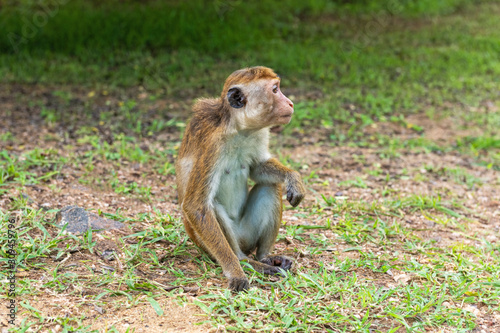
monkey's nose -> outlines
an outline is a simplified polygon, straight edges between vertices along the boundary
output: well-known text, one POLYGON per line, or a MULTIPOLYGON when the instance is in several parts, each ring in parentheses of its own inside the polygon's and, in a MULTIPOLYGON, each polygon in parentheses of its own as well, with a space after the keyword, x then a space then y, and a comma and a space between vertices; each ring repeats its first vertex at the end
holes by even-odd
POLYGON ((293 102, 290 101, 289 104, 289 106, 293 108, 294 106, 293 102))

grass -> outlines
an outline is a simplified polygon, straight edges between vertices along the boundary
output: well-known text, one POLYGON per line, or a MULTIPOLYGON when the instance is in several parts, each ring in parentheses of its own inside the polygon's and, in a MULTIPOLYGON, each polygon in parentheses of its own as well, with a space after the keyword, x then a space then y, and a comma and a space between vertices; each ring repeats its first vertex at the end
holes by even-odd
MULTIPOLYGON (((498 269, 498 253, 492 245, 485 242, 479 248, 455 247, 444 249, 413 235, 409 229, 394 222, 391 226, 379 218, 371 221, 361 218, 360 211, 366 214, 371 210, 361 209, 352 201, 344 211, 346 219, 333 228, 339 239, 318 238, 306 233, 292 233, 292 238, 300 241, 309 239, 303 251, 313 253, 320 258, 312 267, 302 267, 282 280, 272 281, 254 272, 251 276, 251 284, 260 286, 238 296, 219 288, 208 288, 206 293, 193 301, 208 315, 209 322, 218 325, 226 325, 226 329, 246 330, 257 329, 290 329, 296 331, 322 329, 360 331, 379 328, 383 331, 396 331, 399 326, 415 332, 432 327, 454 327, 461 331, 475 328, 473 315, 458 304, 484 304, 498 310, 499 290, 494 284, 500 273, 498 269), (356 251, 357 259, 341 258, 338 250, 330 250, 344 244, 360 245, 344 248, 344 252, 356 251), (384 321, 392 322, 392 330, 388 330, 384 321), (395 281, 390 277, 397 277, 396 282, 385 284, 380 281, 395 281), (420 254, 420 260, 411 255, 415 251, 420 254), (385 248, 391 248, 394 254, 387 253, 385 248)), ((96 244, 90 231, 84 238, 52 232, 55 228, 45 221, 48 213, 25 208, 19 218, 18 266, 21 272, 40 268, 46 277, 42 283, 28 279, 21 280, 18 295, 34 295, 40 287, 58 293, 74 293, 81 288, 97 288, 102 290, 92 302, 104 306, 100 299, 123 296, 134 304, 142 294, 150 295, 149 301, 158 313, 161 309, 151 298, 173 295, 162 290, 162 285, 151 279, 139 277, 134 271, 136 267, 148 266, 148 271, 165 270, 173 276, 172 285, 201 284, 204 279, 220 275, 220 268, 210 263, 210 269, 196 256, 192 256, 197 268, 187 274, 171 265, 166 265, 157 255, 154 245, 166 242, 173 245, 165 256, 181 257, 192 254, 177 220, 163 219, 160 213, 141 216, 143 221, 153 219, 150 229, 123 238, 138 240, 135 245, 122 244, 123 255, 120 260, 126 267, 122 272, 101 270, 83 262, 84 268, 77 273, 69 271, 60 264, 52 267, 44 263, 49 256, 58 262, 74 249, 92 254, 96 244)), ((27 302, 23 302, 22 307, 42 324, 48 320, 27 302)), ((78 319, 56 318, 56 322, 70 329, 84 330, 84 325, 72 326, 78 319)), ((430 206, 412 199, 408 205, 425 210, 430 206)))
MULTIPOLYGON (((500 101, 499 20, 500 7, 497 2, 471 1, 346 2, 288 0, 262 7, 252 3, 214 1, 206 8, 201 1, 183 2, 68 2, 17 51, 13 50, 7 33, 0 36, 0 115, 7 125, 0 130, 0 232, 2 279, 7 279, 8 219, 16 218, 17 322, 11 331, 35 330, 133 332, 144 326, 173 322, 165 301, 194 305, 195 317, 182 307, 187 322, 202 321, 201 330, 269 331, 404 332, 493 330, 500 328, 500 255, 496 225, 500 179, 500 101), (253 287, 246 293, 230 294, 220 267, 197 250, 185 234, 176 202, 174 161, 193 98, 218 94, 224 78, 234 69, 256 63, 274 67, 283 77, 283 90, 296 102, 293 122, 273 136, 272 149, 283 163, 301 172, 308 191, 307 199, 297 210, 286 206, 275 252, 295 258, 295 270, 283 278, 266 277, 245 266, 253 287), (88 231, 80 237, 69 234, 54 224, 57 210, 72 203, 128 225, 126 235, 88 231)), ((23 24, 41 7, 33 2, 19 1, 1 8, 0 31, 22 34, 23 24)), ((6 299, 8 284, 1 284, 0 297, 6 299)))
MULTIPOLYGON (((324 14, 368 14, 379 12, 407 17, 440 14, 453 11, 478 2, 469 0, 454 0, 437 3, 428 0, 419 2, 387 1, 364 3, 339 3, 323 0, 304 2, 293 0, 287 0, 279 5, 271 1, 267 1, 261 5, 213 1, 209 3, 197 0, 189 3, 149 1, 147 5, 131 2, 107 1, 103 3, 78 1, 72 2, 43 2, 39 3, 23 0, 7 3, 2 14, 2 35, 0 41, 0 49, 4 52, 36 51, 40 50, 92 58, 98 57, 111 50, 117 49, 132 50, 153 50, 190 48, 212 53, 229 52, 237 54, 240 49, 251 49, 258 46, 260 42, 278 38, 288 39, 294 37, 296 32, 291 25, 297 17, 309 17, 324 14), (279 10, 284 6, 292 10, 288 11, 279 10), (246 24, 242 25, 242 17, 246 24), (123 29, 115 29, 118 25, 123 29)), ((313 26, 310 31, 319 31, 318 26, 313 26)))
MULTIPOLYGON (((315 123, 323 120, 327 126, 340 121, 349 123, 368 122, 372 119, 388 119, 394 115, 403 115, 447 102, 475 105, 486 99, 494 99, 500 70, 495 55, 498 51, 498 30, 493 16, 475 11, 473 2, 463 1, 448 2, 448 6, 428 1, 420 6, 408 1, 392 17, 387 3, 371 4, 380 14, 377 21, 382 27, 367 31, 362 29, 375 23, 373 18, 362 16, 353 25, 350 18, 344 19, 340 13, 358 11, 365 6, 344 9, 323 0, 307 3, 289 1, 297 13, 292 16, 276 9, 277 4, 270 2, 265 6, 238 4, 227 9, 219 20, 217 5, 205 7, 199 2, 176 6, 154 2, 152 6, 124 5, 117 11, 111 2, 98 10, 87 3, 77 2, 63 6, 18 53, 13 53, 5 34, 0 48, 5 52, 0 58, 2 82, 23 82, 47 84, 81 84, 93 87, 127 87, 141 85, 149 90, 172 96, 189 94, 186 90, 194 89, 217 95, 224 78, 234 69, 258 63, 275 68, 289 85, 322 91, 326 96, 318 102, 299 101, 293 126, 298 126, 305 120, 315 123), (464 7, 463 11, 472 11, 473 21, 464 24, 460 16, 426 18, 428 14, 451 11, 464 7), (415 7, 428 6, 428 11, 411 20, 402 21, 396 18, 422 12, 415 7), (251 21, 241 26, 238 16, 232 14, 239 11, 251 21), (127 26, 135 29, 114 29, 118 21, 128 22, 127 26), (404 27, 408 23, 419 28, 418 33, 404 27), (67 23, 75 21, 74 15, 78 15, 79 27, 67 23), (211 34, 225 38, 210 38, 211 34)), ((22 10, 5 10, 2 31, 22 32, 22 10)), ((492 12, 498 7, 491 5, 492 12)))
MULTIPOLYGON (((267 6, 215 3, 207 7, 198 2, 187 5, 154 2, 149 7, 130 3, 118 7, 111 1, 98 10, 88 3, 72 2, 62 6, 40 31, 15 54, 5 34, 0 47, 4 52, 0 57, 0 75, 3 83, 78 84, 89 88, 89 96, 105 95, 111 90, 142 86, 154 100, 159 96, 186 96, 190 98, 218 94, 224 78, 234 69, 255 64, 264 64, 276 69, 284 79, 284 88, 295 87, 300 93, 295 96, 297 113, 287 131, 309 125, 332 128, 331 140, 343 142, 346 138, 359 140, 359 130, 378 121, 404 122, 418 133, 419 129, 404 119, 411 114, 438 108, 437 112, 458 114, 465 121, 475 121, 485 126, 493 140, 498 140, 494 133, 499 124, 498 117, 486 111, 472 117, 471 109, 487 102, 496 100, 500 67, 495 55, 499 52, 497 22, 489 12, 498 12, 496 4, 481 5, 489 10, 478 11, 475 2, 461 1, 405 3, 396 11, 386 2, 357 5, 337 5, 324 1, 301 3, 289 0, 296 12, 294 17, 277 10, 274 3, 267 6), (242 10, 251 21, 240 29, 239 19, 231 14, 242 10), (460 15, 440 16, 440 14, 456 11, 469 13, 471 19, 464 23, 460 15), (379 14, 376 18, 362 13, 353 21, 347 14, 369 12, 373 10, 379 14), (315 91, 321 97, 312 99, 304 95, 304 91, 315 91), (125 26, 134 28, 115 29, 117 19, 125 26), (81 26, 72 26, 76 12, 81 26), (455 105, 454 110, 444 110, 443 105, 455 105), (208 38, 210 34, 226 38, 208 38), (60 43, 70 39, 72 43, 60 43)), ((160 120, 147 126, 135 108, 136 100, 128 100, 119 108, 127 124, 134 124, 136 132, 144 133, 149 128, 173 126, 160 120)), ((19 8, 4 10, 1 30, 22 33, 22 18, 37 10, 25 4, 19 8)), ((40 114, 49 122, 55 122, 64 112, 46 107, 40 114)), ((110 117, 108 110, 99 116, 105 123, 110 117)), ((71 96, 61 96, 66 102, 71 96)))

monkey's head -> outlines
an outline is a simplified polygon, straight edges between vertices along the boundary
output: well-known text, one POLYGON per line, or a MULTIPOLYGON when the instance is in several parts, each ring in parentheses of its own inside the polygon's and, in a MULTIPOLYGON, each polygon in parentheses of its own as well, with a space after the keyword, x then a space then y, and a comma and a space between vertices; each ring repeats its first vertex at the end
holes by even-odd
POLYGON ((280 91, 280 78, 272 69, 265 67, 258 66, 239 70, 232 73, 226 80, 221 97, 224 104, 228 105, 231 118, 235 120, 236 126, 240 129, 261 129, 261 128, 289 123, 293 113, 293 103, 280 91))

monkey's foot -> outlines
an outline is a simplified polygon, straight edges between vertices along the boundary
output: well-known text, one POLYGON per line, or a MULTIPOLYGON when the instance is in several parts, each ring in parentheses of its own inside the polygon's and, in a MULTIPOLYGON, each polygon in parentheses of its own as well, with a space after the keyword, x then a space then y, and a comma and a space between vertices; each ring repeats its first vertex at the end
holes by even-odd
POLYGON ((276 255, 274 256, 268 256, 260 260, 260 262, 268 265, 277 269, 275 274, 281 274, 281 271, 286 271, 290 270, 293 266, 293 261, 292 259, 285 256, 276 255))
POLYGON ((237 292, 242 291, 249 289, 249 282, 247 278, 245 277, 237 277, 233 278, 229 278, 229 289, 230 289, 237 292))

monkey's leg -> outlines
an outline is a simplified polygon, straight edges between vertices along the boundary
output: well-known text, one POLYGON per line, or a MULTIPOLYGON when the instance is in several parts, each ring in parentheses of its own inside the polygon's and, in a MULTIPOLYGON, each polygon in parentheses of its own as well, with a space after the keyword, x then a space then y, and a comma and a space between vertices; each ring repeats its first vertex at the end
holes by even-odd
POLYGON ((214 257, 210 254, 208 250, 203 244, 201 239, 187 221, 188 221, 187 217, 183 213, 183 220, 182 218, 185 228, 185 229, 189 237, 195 244, 197 246, 207 254, 214 261, 216 261, 215 257, 214 257))
POLYGON ((229 288, 236 291, 245 290, 249 288, 249 282, 243 271, 239 261, 237 257, 228 243, 221 227, 217 221, 214 212, 208 207, 202 207, 198 209, 193 209, 194 205, 187 209, 183 206, 183 211, 191 230, 195 236, 193 240, 212 257, 215 258, 222 268, 224 273, 229 278, 229 288))
POLYGON ((222 205, 218 203, 214 203, 214 208, 218 221, 225 236, 227 241, 239 260, 246 259, 247 257, 242 251, 240 247, 236 233, 235 224, 234 220, 228 214, 225 209, 222 205))
POLYGON ((244 228, 245 234, 240 234, 240 243, 252 246, 243 249, 247 254, 257 248, 256 256, 259 261, 247 260, 257 271, 267 274, 279 274, 284 270, 288 270, 292 267, 293 261, 289 258, 280 255, 270 256, 269 255, 273 248, 278 234, 282 216, 281 184, 263 185, 265 184, 257 184, 252 189, 249 194, 246 205, 240 225, 240 230, 244 228))

